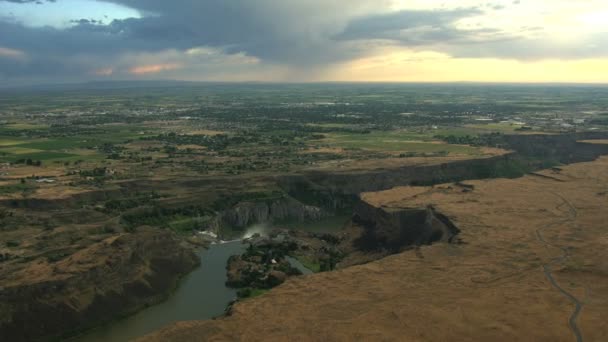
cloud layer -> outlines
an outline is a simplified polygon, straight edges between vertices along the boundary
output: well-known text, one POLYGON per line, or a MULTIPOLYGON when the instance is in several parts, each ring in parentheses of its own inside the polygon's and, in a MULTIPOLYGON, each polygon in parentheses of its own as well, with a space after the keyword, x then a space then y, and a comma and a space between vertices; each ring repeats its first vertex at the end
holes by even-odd
MULTIPOLYGON (((95 20, 83 13, 81 18, 67 18, 71 24, 66 27, 34 26, 0 12, 0 80, 37 80, 52 79, 65 80, 148 77, 200 79, 221 79, 316 80, 336 66, 373 56, 391 46, 410 51, 433 51, 457 58, 489 58, 527 60, 597 58, 608 57, 608 40, 605 29, 588 28, 583 32, 578 32, 577 39, 565 39, 561 32, 552 32, 559 22, 551 26, 537 26, 544 21, 514 18, 522 4, 517 1, 488 2, 468 1, 466 7, 450 7, 434 5, 408 7, 397 0, 231 0, 103 0, 107 2, 127 7, 141 13, 139 18, 116 19, 106 22, 95 20)), ((51 4, 33 0, 0 0, 20 4, 36 2, 40 11, 51 4)), ((550 8, 560 1, 544 2, 550 8)), ((51 1, 60 6, 62 0, 51 1)), ((608 6, 599 9, 608 11, 608 6)))

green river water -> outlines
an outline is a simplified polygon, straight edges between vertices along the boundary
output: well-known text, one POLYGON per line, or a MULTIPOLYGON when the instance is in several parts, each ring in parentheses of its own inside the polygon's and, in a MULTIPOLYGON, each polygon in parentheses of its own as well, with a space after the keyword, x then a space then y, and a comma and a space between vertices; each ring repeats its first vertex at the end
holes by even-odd
MULTIPOLYGON (((118 320, 89 332, 72 340, 83 342, 122 342, 134 339, 155 331, 173 322, 191 320, 203 320, 221 316, 229 303, 236 298, 236 290, 225 287, 227 261, 230 256, 243 253, 247 246, 240 241, 235 241, 221 244, 215 244, 200 253, 201 261, 201 266, 188 275, 182 280, 174 293, 164 302, 147 308, 132 316, 118 320)), ((338 216, 315 222, 303 223, 281 224, 279 227, 305 230, 315 232, 335 232, 341 229, 348 217, 338 216)), ((250 228, 243 236, 247 237, 257 233, 267 233, 272 227, 256 225, 250 228)), ((289 262, 305 274, 312 273, 294 259, 289 257, 289 262)))
POLYGON ((246 246, 239 241, 220 244, 216 244, 201 253, 201 266, 184 278, 175 292, 165 301, 159 304, 145 309, 134 315, 99 328, 74 340, 86 342, 117 342, 128 341, 159 329, 166 325, 177 321, 210 319, 223 314, 229 302, 236 298, 236 290, 225 287, 226 275, 226 266, 227 260, 230 256, 244 252, 246 246))

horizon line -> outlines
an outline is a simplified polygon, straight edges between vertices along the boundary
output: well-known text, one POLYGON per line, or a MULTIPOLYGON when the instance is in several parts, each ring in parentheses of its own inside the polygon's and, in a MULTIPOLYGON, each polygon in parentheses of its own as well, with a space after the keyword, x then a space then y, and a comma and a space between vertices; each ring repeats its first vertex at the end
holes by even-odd
POLYGON ((15 85, 0 85, 0 90, 16 90, 51 87, 66 87, 80 85, 135 83, 160 83, 164 82, 168 83, 199 84, 205 84, 209 85, 216 84, 239 84, 282 85, 288 84, 295 85, 305 85, 342 84, 346 85, 351 84, 376 84, 397 85, 401 84, 448 85, 464 84, 479 85, 524 85, 587 86, 608 86, 608 81, 604 82, 554 82, 548 81, 544 82, 538 81, 440 81, 337 81, 258 81, 254 80, 232 81, 231 80, 221 81, 214 80, 212 81, 197 81, 173 79, 165 79, 143 80, 124 79, 122 80, 95 80, 54 83, 35 83, 15 85))

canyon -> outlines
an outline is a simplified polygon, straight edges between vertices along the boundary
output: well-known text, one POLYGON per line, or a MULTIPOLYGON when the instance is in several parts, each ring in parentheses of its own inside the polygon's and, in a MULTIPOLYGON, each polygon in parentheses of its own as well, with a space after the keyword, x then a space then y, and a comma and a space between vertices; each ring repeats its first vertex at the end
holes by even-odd
POLYGON ((444 225, 458 227, 460 244, 440 243, 407 248, 379 260, 330 272, 292 278, 266 294, 234 305, 230 316, 212 321, 192 321, 173 324, 156 333, 143 337, 141 341, 229 340, 265 341, 322 340, 344 341, 358 340, 399 340, 426 341, 430 340, 569 341, 579 339, 601 341, 608 338, 604 317, 608 309, 608 267, 605 256, 608 238, 604 223, 608 217, 603 207, 607 201, 608 158, 602 157, 597 160, 541 171, 516 179, 479 180, 419 187, 397 187, 384 191, 361 194, 362 210, 358 215, 366 221, 387 222, 388 213, 401 212, 399 218, 412 217, 414 221, 402 220, 402 229, 424 227, 431 210, 442 215, 444 225))
MULTIPOLYGON (((468 275, 479 269, 480 274, 470 279, 499 276, 505 270, 493 263, 510 263, 524 269, 541 266, 547 256, 535 249, 531 252, 522 247, 526 259, 516 262, 517 256, 504 254, 506 259, 492 259, 492 239, 514 245, 520 242, 499 239, 517 239, 528 233, 517 230, 514 236, 502 237, 499 227, 528 224, 505 214, 514 210, 494 205, 503 196, 492 189, 497 183, 514 202, 520 201, 514 189, 566 186, 565 191, 584 185, 579 196, 605 201, 605 190, 596 188, 587 177, 606 182, 600 172, 606 165, 605 158, 590 162, 608 152, 608 145, 581 141, 606 138, 607 133, 505 136, 498 147, 501 152, 474 158, 413 158, 353 164, 342 169, 311 169, 293 174, 245 179, 227 178, 119 181, 112 184, 112 189, 49 197, 13 198, 0 200, 1 207, 45 222, 62 219, 60 228, 24 231, 30 236, 21 242, 21 253, 0 246, 1 303, 0 334, 16 341, 56 337, 93 327, 161 301, 177 286, 179 278, 197 266, 199 261, 192 246, 170 231, 141 226, 130 232, 115 229, 117 218, 93 208, 95 203, 116 199, 148 189, 164 192, 179 189, 179 196, 158 199, 158 207, 181 208, 186 205, 209 208, 225 196, 243 191, 243 184, 255 184, 255 191, 272 189, 281 193, 271 198, 227 201, 228 205, 206 211, 209 219, 200 227, 219 233, 226 227, 243 228, 252 224, 290 220, 316 220, 343 211, 353 211, 352 220, 345 231, 348 256, 337 266, 340 271, 293 278, 264 296, 234 305, 233 316, 212 322, 180 323, 154 337, 175 340, 194 332, 210 338, 242 338, 264 317, 282 316, 276 323, 292 324, 296 312, 310 310, 310 317, 297 324, 302 330, 293 336, 305 338, 317 330, 332 338, 391 337, 380 332, 356 330, 331 333, 321 325, 328 321, 348 327, 369 316, 359 311, 366 306, 377 307, 378 319, 405 316, 405 311, 388 312, 383 306, 399 295, 398 286, 408 289, 408 296, 425 297, 444 280, 452 285, 469 284, 467 279, 450 280, 442 271, 458 269, 468 275), (330 312, 341 318, 338 310, 350 311, 343 319, 313 316, 312 312, 320 309, 310 294, 316 294, 337 306, 330 312), (547 160, 557 163, 587 162, 510 180, 506 179, 469 182, 464 180, 522 176, 526 172, 542 169, 547 160), (480 261, 465 259, 459 261, 473 267, 467 271, 454 264, 460 254, 473 258, 474 252, 481 253, 480 261), (478 225, 486 221, 484 210, 497 216, 488 225, 493 229, 486 232, 478 225), (429 196, 436 193, 451 194, 449 207, 429 196), (420 283, 408 284, 406 275, 421 279, 420 283), (455 181, 449 185, 423 186, 455 181), (385 281, 395 283, 384 288, 385 281), (488 262, 488 269, 478 266, 488 262), (369 292, 362 286, 370 283, 369 292), (348 316, 358 312, 360 317, 348 316)), ((286 338, 291 332, 278 333, 279 326, 266 322, 255 335, 286 338)), ((438 324, 446 317, 433 315, 424 309, 421 316, 438 324)), ((537 213, 552 212, 554 202, 547 202, 537 213)), ((5 236, 9 244, 19 232, 10 230, 5 236)), ((589 211, 590 220, 599 220, 596 213, 589 211)), ((400 303, 415 312, 413 303, 400 303)), ((508 333, 502 325, 496 331, 508 333)), ((462 288, 461 295, 471 296, 462 288)), ((434 305, 441 307, 438 297, 434 305)), ((393 324, 403 324, 393 318, 393 324)), ((442 298, 449 302, 453 297, 442 298)))
POLYGON ((3 278, 0 290, 0 336, 9 341, 24 341, 62 336, 67 332, 73 332, 75 327, 84 329, 99 325, 116 317, 124 316, 161 301, 173 290, 182 276, 197 267, 200 261, 192 250, 181 246, 181 242, 169 232, 143 228, 135 234, 123 234, 104 239, 58 262, 52 262, 39 258, 22 268, 3 269, 3 278))

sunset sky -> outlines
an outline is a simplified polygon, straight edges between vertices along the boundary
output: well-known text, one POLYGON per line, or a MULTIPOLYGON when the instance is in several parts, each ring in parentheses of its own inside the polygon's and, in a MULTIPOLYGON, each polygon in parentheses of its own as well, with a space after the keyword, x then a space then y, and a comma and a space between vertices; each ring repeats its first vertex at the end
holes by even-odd
POLYGON ((60 83, 99 80, 149 80, 168 79, 198 81, 275 81, 280 82, 341 81, 441 82, 450 81, 517 82, 577 82, 608 83, 608 0, 462 0, 177 0, 0 0, 0 81, 6 84, 60 83))

